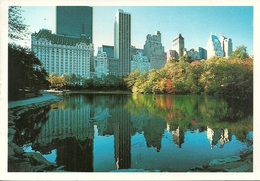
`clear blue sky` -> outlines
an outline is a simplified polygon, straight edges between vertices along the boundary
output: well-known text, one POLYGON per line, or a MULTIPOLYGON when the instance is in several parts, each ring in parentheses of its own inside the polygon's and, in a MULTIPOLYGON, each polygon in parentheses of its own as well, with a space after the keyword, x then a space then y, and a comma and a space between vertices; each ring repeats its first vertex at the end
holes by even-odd
MULTIPOLYGON (((104 45, 113 45, 113 38, 114 34, 113 30, 115 14, 117 9, 122 9, 131 14, 132 28, 132 44, 138 48, 143 48, 147 35, 156 33, 154 31, 160 31, 162 35, 162 43, 166 51, 170 49, 172 41, 177 34, 181 33, 185 40, 185 48, 189 49, 199 47, 206 47, 211 32, 218 35, 221 33, 225 36, 232 39, 234 51, 237 46, 245 45, 250 55, 254 54, 253 49, 253 20, 254 8, 251 6, 93 6, 93 41, 96 53, 97 47, 104 45)), ((55 7, 46 7, 24 6, 23 16, 26 24, 30 25, 30 29, 32 32, 37 31, 42 28, 46 28, 50 29, 55 33, 56 30, 55 25, 55 7)))

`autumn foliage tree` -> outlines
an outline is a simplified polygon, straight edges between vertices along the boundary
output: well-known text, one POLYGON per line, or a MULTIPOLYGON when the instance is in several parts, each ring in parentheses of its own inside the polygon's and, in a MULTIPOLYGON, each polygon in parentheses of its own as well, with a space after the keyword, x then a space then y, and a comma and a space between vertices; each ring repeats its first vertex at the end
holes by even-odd
POLYGON ((157 70, 152 69, 148 74, 141 74, 141 72, 137 70, 129 75, 125 80, 128 87, 130 89, 135 93, 166 93, 197 94, 204 93, 228 99, 228 98, 243 99, 252 99, 253 95, 253 59, 249 57, 244 46, 240 46, 231 54, 230 58, 220 57, 215 56, 207 60, 203 60, 199 62, 192 62, 190 63, 182 59, 178 60, 173 59, 168 61, 164 68, 157 70))

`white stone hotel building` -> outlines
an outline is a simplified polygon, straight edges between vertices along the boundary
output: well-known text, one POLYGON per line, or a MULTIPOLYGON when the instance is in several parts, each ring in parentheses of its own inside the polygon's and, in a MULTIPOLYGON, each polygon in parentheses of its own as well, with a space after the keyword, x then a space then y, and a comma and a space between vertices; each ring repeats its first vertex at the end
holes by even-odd
POLYGON ((31 36, 31 44, 32 50, 36 55, 38 59, 42 62, 43 66, 49 74, 54 72, 58 75, 61 75, 65 73, 69 75, 73 74, 88 78, 90 77, 90 72, 91 64, 94 60, 94 47, 92 43, 90 43, 90 39, 84 34, 78 37, 61 35, 56 34, 52 34, 51 30, 41 29, 38 33, 34 32, 31 36))

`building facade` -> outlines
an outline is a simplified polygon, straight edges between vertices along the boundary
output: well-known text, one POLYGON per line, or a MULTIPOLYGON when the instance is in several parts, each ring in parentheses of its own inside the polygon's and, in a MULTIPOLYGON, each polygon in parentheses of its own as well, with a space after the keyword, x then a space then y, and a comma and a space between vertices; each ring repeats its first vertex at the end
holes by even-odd
POLYGON ((130 73, 131 55, 130 51, 131 47, 131 14, 123 11, 124 10, 118 9, 115 17, 114 30, 114 58, 115 58, 119 59, 118 66, 118 76, 120 77, 124 77, 128 75, 130 73))
POLYGON ((212 32, 207 43, 207 59, 212 58, 210 57, 217 56, 224 57, 224 53, 222 47, 221 48, 221 43, 217 36, 212 34, 212 32))
POLYGON ((171 59, 177 59, 178 58, 178 54, 176 50, 169 50, 166 52, 167 62, 171 59))
POLYGON ((147 56, 150 62, 150 68, 153 69, 159 69, 163 67, 165 65, 166 61, 166 56, 164 50, 164 46, 162 46, 161 39, 161 35, 160 31, 156 31, 154 35, 149 34, 147 35, 146 40, 144 47, 144 55, 147 56))
POLYGON ((102 45, 102 49, 104 53, 105 52, 106 53, 108 58, 114 58, 114 46, 104 45, 102 45))
POLYGON ((183 56, 184 54, 184 49, 185 45, 184 44, 184 39, 181 34, 178 34, 174 39, 172 42, 172 50, 175 50, 176 51, 178 56, 177 58, 179 58, 183 56))
POLYGON ((51 30, 41 29, 38 33, 34 32, 31 36, 31 46, 32 50, 36 55, 37 58, 41 61, 43 66, 49 74, 52 73, 56 73, 57 75, 61 75, 65 73, 69 75, 73 74, 88 78, 90 77, 90 68, 94 58, 94 47, 90 40, 87 36, 83 34, 78 37, 65 36, 56 34, 52 34, 51 30))
POLYGON ((232 39, 230 38, 224 37, 222 34, 220 37, 220 41, 222 49, 224 53, 224 57, 228 58, 232 53, 233 49, 232 51, 233 44, 232 43, 232 39))
POLYGON ((200 59, 202 59, 206 60, 207 58, 207 50, 201 47, 199 47, 195 50, 199 53, 200 59))
POLYGON ((83 34, 90 38, 90 42, 92 43, 93 37, 93 9, 92 7, 82 6, 57 6, 56 9, 56 33, 59 34, 64 35, 75 36, 77 37, 83 34))
POLYGON ((135 55, 133 55, 133 60, 131 62, 131 72, 135 71, 137 69, 141 71, 142 72, 149 72, 150 68, 150 63, 147 57, 142 54, 144 53, 140 52, 136 52, 138 53, 135 55))
POLYGON ((201 59, 199 53, 199 52, 194 49, 190 49, 189 51, 185 49, 184 50, 184 54, 182 55, 186 55, 190 57, 192 59, 190 60, 197 61, 201 59))
POLYGON ((103 76, 107 76, 109 72, 108 69, 108 58, 106 52, 103 52, 103 49, 100 47, 98 47, 98 48, 97 56, 95 56, 94 67, 95 69, 95 73, 98 78, 101 78, 103 76))

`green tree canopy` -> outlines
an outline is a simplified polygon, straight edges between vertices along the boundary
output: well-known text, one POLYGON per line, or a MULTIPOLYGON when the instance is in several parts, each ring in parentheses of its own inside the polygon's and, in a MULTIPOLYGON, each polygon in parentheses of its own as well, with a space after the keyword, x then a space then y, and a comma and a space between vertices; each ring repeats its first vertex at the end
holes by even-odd
POLYGON ((12 39, 13 40, 24 40, 28 36, 30 32, 29 33, 28 25, 24 24, 24 19, 22 16, 22 12, 23 12, 20 6, 9 6, 8 9, 8 37, 12 39))
POLYGON ((230 59, 237 59, 235 58, 242 60, 247 59, 245 58, 249 58, 249 56, 247 52, 247 47, 246 47, 243 45, 239 46, 238 46, 234 52, 232 52, 231 56, 230 54, 230 59))
POLYGON ((48 75, 44 68, 43 68, 41 63, 40 61, 30 49, 15 45, 16 44, 9 44, 8 47, 8 96, 9 100, 11 100, 20 99, 19 94, 20 92, 22 97, 23 97, 25 93, 25 89, 27 89, 31 91, 36 92, 41 89, 44 88, 44 89, 48 87, 48 80, 47 82, 48 75))

